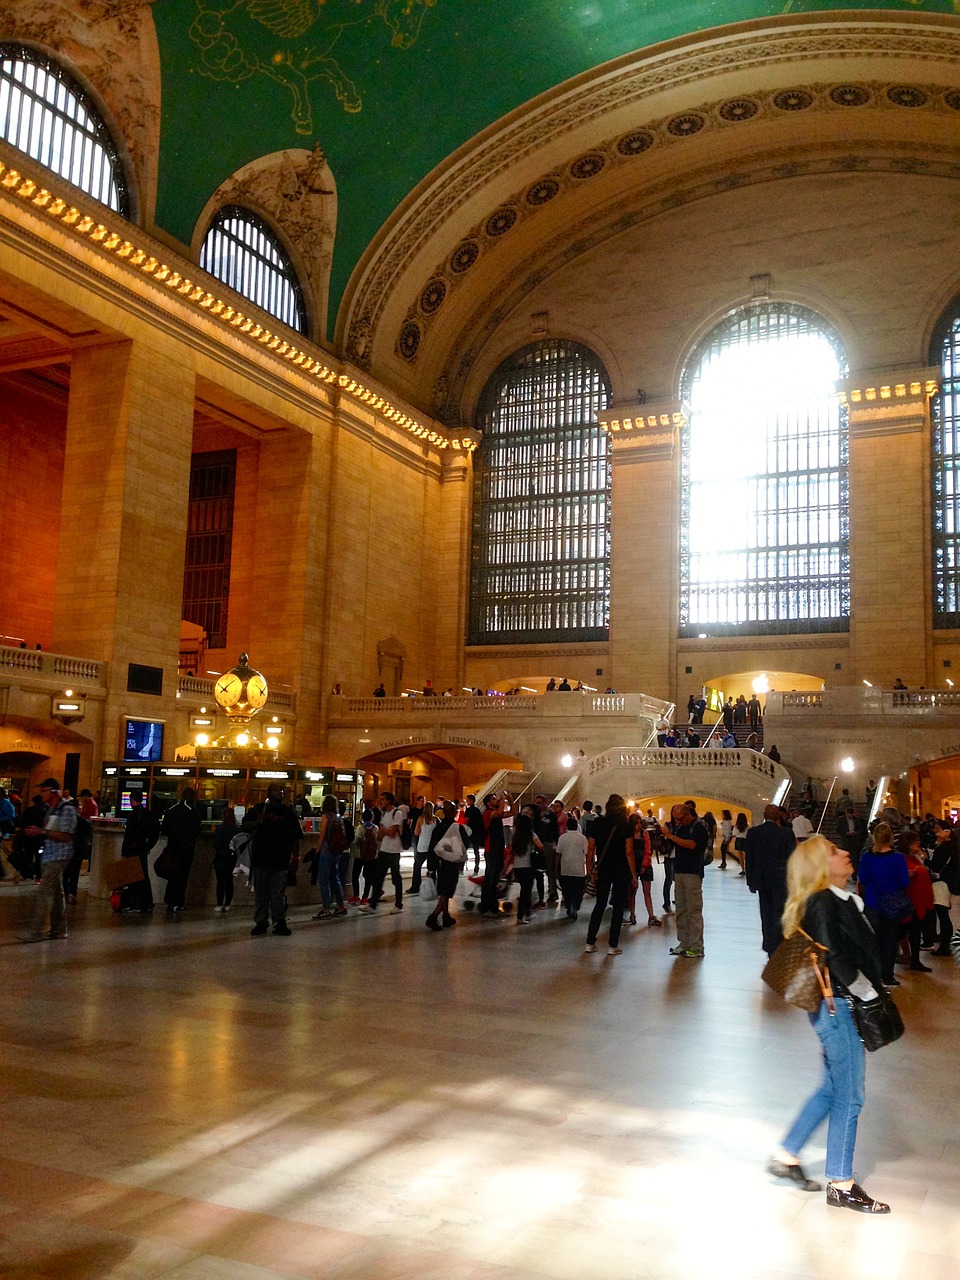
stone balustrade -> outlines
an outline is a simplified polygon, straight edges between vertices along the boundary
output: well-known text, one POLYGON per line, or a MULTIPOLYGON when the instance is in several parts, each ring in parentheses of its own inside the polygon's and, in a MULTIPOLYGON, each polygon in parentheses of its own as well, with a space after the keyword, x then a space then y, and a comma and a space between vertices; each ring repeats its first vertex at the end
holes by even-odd
POLYGON ((825 719, 834 716, 895 716, 937 712, 950 714, 960 711, 960 689, 884 689, 873 686, 842 686, 821 691, 772 691, 766 695, 765 717, 778 716, 792 717, 815 715, 825 719))
POLYGON ((351 698, 338 695, 328 697, 326 707, 330 721, 353 723, 373 717, 381 719, 427 717, 434 719, 450 716, 458 719, 475 715, 481 719, 495 719, 516 715, 524 717, 569 717, 580 718, 622 716, 635 720, 639 717, 655 718, 667 711, 673 704, 642 694, 602 694, 570 692, 538 695, 484 696, 469 695, 385 698, 351 698))
POLYGON ((621 748, 601 753, 591 759, 588 765, 588 774, 593 775, 612 768, 647 769, 670 769, 724 771, 748 769, 759 776, 774 781, 786 780, 790 776, 783 767, 760 753, 746 749, 680 748, 652 748, 643 749, 621 748))
POLYGON ((98 661, 42 651, 0 646, 0 679, 22 675, 31 681, 36 680, 52 686, 68 683, 82 687, 87 686, 102 688, 105 680, 106 664, 98 661))

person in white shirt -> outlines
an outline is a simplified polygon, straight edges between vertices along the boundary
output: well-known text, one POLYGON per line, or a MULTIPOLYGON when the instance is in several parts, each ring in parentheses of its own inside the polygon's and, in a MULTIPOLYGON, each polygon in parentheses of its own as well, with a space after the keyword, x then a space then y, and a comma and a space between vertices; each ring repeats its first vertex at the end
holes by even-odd
POLYGON ((577 822, 572 817, 568 817, 566 830, 558 839, 556 847, 558 877, 567 918, 576 921, 582 904, 586 881, 586 860, 588 845, 587 837, 580 831, 577 822))
POLYGON ((403 887, 400 871, 400 858, 403 848, 402 833, 406 812, 404 808, 396 806, 395 797, 392 792, 383 792, 380 827, 380 840, 369 903, 362 911, 372 914, 376 909, 388 871, 391 876, 395 892, 395 904, 390 914, 399 914, 403 908, 403 887))
POLYGON ((734 826, 730 810, 723 809, 720 825, 721 837, 721 844, 720 849, 721 857, 718 869, 726 869, 730 842, 733 837, 734 826))

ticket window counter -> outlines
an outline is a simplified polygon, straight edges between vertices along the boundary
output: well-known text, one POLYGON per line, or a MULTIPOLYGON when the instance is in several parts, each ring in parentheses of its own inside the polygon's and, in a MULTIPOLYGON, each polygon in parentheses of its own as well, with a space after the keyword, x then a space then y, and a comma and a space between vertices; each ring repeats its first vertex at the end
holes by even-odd
POLYGON ((204 820, 220 824, 227 808, 234 808, 239 823, 251 803, 249 799, 248 770, 244 768, 212 767, 201 767, 197 785, 199 802, 204 820))
POLYGON ((100 796, 100 816, 123 818, 131 811, 131 793, 136 790, 142 791, 145 798, 149 799, 152 788, 152 769, 148 766, 126 766, 122 764, 105 764, 101 771, 100 796))
POLYGON ((184 787, 198 788, 197 771, 196 766, 174 766, 154 765, 153 770, 152 787, 150 795, 150 805, 154 812, 164 812, 179 800, 184 787))
POLYGON ((346 803, 346 816, 353 820, 362 812, 362 795, 363 773, 355 770, 322 768, 318 769, 301 769, 297 771, 296 796, 305 795, 314 813, 320 813, 324 797, 332 793, 339 803, 346 803))

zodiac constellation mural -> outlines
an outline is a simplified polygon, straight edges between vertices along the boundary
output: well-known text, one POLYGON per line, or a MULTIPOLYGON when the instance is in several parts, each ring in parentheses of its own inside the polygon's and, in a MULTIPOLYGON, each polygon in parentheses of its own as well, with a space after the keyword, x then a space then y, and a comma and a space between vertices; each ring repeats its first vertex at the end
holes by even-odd
POLYGON ((389 47, 407 50, 417 42, 423 20, 438 0, 196 0, 197 13, 188 34, 200 51, 200 71, 207 76, 236 84, 256 75, 266 75, 285 86, 292 93, 292 118, 298 134, 313 133, 311 92, 316 81, 327 81, 347 112, 360 112, 363 104, 360 89, 344 68, 345 64, 356 75, 374 60, 377 43, 389 36, 389 47), (264 55, 264 31, 274 37, 275 47, 264 55))

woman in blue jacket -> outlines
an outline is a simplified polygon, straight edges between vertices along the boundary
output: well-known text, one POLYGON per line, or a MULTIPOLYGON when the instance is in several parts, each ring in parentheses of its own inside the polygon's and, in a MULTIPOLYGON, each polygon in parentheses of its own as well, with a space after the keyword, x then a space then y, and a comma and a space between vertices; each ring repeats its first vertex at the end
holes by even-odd
POLYGON ((900 985, 894 974, 894 966, 898 945, 912 915, 912 905, 906 895, 909 879, 909 872, 904 855, 893 848, 893 833, 889 823, 881 822, 875 828, 873 838, 873 850, 863 853, 858 866, 858 876, 866 909, 865 913, 877 937, 880 952, 883 983, 887 987, 900 985))

